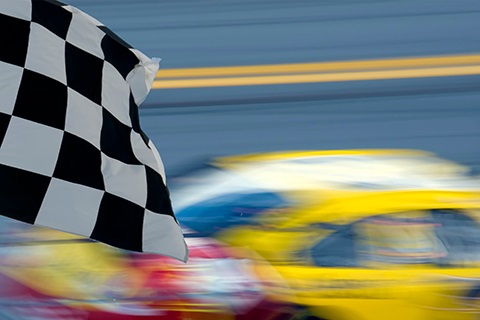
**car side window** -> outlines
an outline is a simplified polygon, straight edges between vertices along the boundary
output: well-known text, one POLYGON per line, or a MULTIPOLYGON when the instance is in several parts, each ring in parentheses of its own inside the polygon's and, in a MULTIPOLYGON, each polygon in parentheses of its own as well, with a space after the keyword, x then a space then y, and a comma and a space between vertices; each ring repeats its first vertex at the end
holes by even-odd
POLYGON ((475 220, 463 212, 458 210, 453 210, 444 209, 440 210, 433 210, 431 212, 435 226, 435 232, 437 237, 446 249, 447 254, 438 261, 438 263, 444 265, 465 266, 480 262, 480 226, 475 220))
POLYGON ((339 227, 335 231, 312 247, 311 254, 315 266, 330 267, 365 267, 379 268, 403 265, 427 264, 460 267, 480 264, 480 224, 465 212, 458 210, 444 209, 393 213, 373 216, 355 222, 347 226, 339 227))
POLYGON ((338 230, 337 230, 316 244, 311 250, 311 254, 313 261, 316 266, 329 267, 353 267, 357 266, 354 249, 354 234, 352 225, 347 225, 338 230))
POLYGON ((431 216, 428 211, 421 211, 417 212, 405 212, 373 216, 356 223, 355 231, 357 235, 356 250, 361 265, 367 267, 389 267, 397 265, 432 264, 436 262, 439 258, 446 256, 446 251, 444 246, 437 238, 435 231, 435 224, 431 216))

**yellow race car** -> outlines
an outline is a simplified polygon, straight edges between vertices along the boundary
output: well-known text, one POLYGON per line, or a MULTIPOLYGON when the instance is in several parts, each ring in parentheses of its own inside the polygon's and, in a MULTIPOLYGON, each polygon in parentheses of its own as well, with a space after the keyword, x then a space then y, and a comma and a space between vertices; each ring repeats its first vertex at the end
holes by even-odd
POLYGON ((172 190, 172 198, 180 223, 202 235, 214 237, 261 261, 269 261, 268 269, 259 264, 257 271, 265 283, 264 290, 272 300, 282 303, 286 307, 271 319, 325 319, 332 320, 357 319, 474 319, 480 310, 477 300, 480 296, 480 182, 470 175, 468 168, 424 152, 411 150, 346 150, 342 151, 312 151, 247 155, 217 159, 205 169, 177 180, 172 190))

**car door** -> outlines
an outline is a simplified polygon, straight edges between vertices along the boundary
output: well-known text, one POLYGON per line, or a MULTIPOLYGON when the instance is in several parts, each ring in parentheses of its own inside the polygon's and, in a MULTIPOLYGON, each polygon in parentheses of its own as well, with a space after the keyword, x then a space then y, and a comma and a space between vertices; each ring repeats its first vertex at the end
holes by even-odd
MULTIPOLYGON (((478 272, 476 264, 479 259, 480 240, 478 223, 464 212, 453 210, 423 210, 416 211, 392 213, 372 216, 344 226, 319 226, 319 228, 337 228, 330 235, 312 244, 303 254, 304 265, 278 267, 279 271, 287 279, 292 290, 291 296, 295 296, 297 301, 315 311, 318 316, 328 319, 340 319, 354 317, 365 319, 422 319, 434 317, 435 308, 443 307, 442 319, 471 319, 472 314, 462 313, 460 318, 458 303, 446 302, 444 294, 446 289, 456 288, 453 299, 463 298, 469 288, 458 284, 466 281, 452 281, 452 277, 474 279, 478 272)), ((475 288, 476 280, 472 280, 471 287, 475 288)))

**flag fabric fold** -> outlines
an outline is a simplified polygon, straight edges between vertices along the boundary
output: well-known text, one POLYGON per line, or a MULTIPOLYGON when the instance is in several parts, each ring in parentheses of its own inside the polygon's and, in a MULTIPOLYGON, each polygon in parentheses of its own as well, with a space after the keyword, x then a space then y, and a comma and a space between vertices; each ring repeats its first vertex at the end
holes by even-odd
POLYGON ((151 59, 125 42, 100 22, 78 9, 54 0, 0 0, 0 7, 0 163, 0 214, 24 222, 85 236, 125 250, 156 253, 187 261, 188 251, 179 225, 172 209, 162 161, 155 147, 140 127, 138 107, 147 96, 158 68, 159 59, 151 59))

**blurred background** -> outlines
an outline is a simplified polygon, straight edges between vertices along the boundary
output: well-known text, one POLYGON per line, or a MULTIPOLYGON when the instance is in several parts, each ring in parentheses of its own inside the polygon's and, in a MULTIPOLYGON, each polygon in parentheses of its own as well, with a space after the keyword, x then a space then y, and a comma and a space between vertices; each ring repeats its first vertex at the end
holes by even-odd
POLYGON ((162 155, 175 209, 192 252, 187 265, 168 258, 121 251, 85 239, 2 219, 0 257, 0 319, 259 319, 284 320, 405 319, 478 319, 480 287, 480 33, 480 2, 476 0, 255 0, 72 0, 67 2, 98 19, 132 46, 150 56, 163 59, 152 90, 140 109, 141 125, 162 155))
MULTIPOLYGON (((169 172, 196 157, 295 149, 382 148, 417 148, 435 151, 443 156, 473 165, 479 157, 480 149, 476 147, 479 135, 478 94, 479 74, 466 76, 421 78, 421 74, 404 79, 376 79, 375 74, 367 81, 350 81, 301 83, 297 82, 275 85, 231 86, 227 87, 202 85, 192 88, 169 88, 152 90, 141 111, 143 127, 159 148, 169 172)), ((105 0, 92 2, 79 0, 71 2, 93 15, 120 35, 133 46, 152 56, 162 58, 161 71, 184 68, 281 65, 332 62, 357 61, 356 69, 373 71, 373 66, 362 66, 363 61, 476 55, 480 52, 479 17, 480 4, 476 0, 446 1, 341 0, 337 1, 306 0, 298 1, 267 0, 255 1, 121 1, 105 0)), ((459 66, 454 62, 410 65, 407 69, 459 66)), ((280 66, 274 70, 280 74, 322 73, 307 67, 287 72, 280 66)), ((399 69, 398 65, 386 63, 382 69, 390 70, 399 69)), ((224 77, 239 77, 233 71, 224 70, 224 77)), ((260 69, 256 76, 272 75, 260 69)), ((186 72, 185 79, 200 78, 186 72)), ((338 71, 333 66, 327 73, 338 71)), ((469 64, 478 67, 478 61, 469 64)))
POLYGON ((72 0, 71 4, 77 6, 108 26, 134 47, 151 57, 160 57, 162 61, 157 85, 162 86, 162 77, 193 79, 208 77, 215 69, 187 71, 181 76, 170 73, 172 69, 253 66, 253 69, 225 70, 215 77, 269 76, 332 73, 342 71, 351 73, 339 81, 308 82, 300 76, 288 83, 272 85, 276 79, 266 79, 262 85, 224 86, 199 81, 192 89, 185 83, 169 83, 169 87, 152 90, 140 111, 143 128, 161 152, 167 170, 172 174, 181 166, 199 158, 245 153, 298 149, 415 148, 433 151, 450 159, 475 166, 480 158, 479 137, 479 68, 480 36, 477 31, 480 26, 480 4, 475 0, 401 0, 301 0, 297 1, 275 0, 244 1, 236 0, 169 1, 137 0, 104 0, 98 1, 72 0), (395 73, 390 80, 371 74, 356 81, 352 71, 394 70, 406 68, 412 74, 400 79, 395 73), (389 62, 376 66, 366 63, 391 59, 409 59, 453 56, 449 61, 412 61, 402 65, 389 62), (431 72, 415 73, 411 69, 427 69, 433 67, 452 72, 449 77, 433 76, 431 72), (310 64, 355 61, 355 65, 326 65, 323 70, 310 64), (474 74, 467 75, 454 68, 468 65, 474 74), (278 66, 268 71, 260 68, 274 64, 278 66), (470 62, 460 61, 465 56, 475 57, 470 62), (301 64, 295 67, 286 68, 292 64, 301 64))

